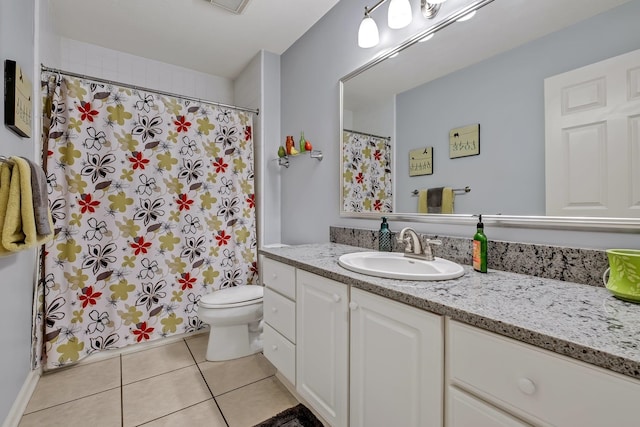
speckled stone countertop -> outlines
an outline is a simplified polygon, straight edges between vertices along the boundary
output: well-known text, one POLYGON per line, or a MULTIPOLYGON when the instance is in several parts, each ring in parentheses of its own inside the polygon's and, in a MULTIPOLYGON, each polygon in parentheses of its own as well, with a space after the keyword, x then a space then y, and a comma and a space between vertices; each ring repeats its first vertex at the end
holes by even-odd
POLYGON ((378 278, 349 271, 338 265, 339 255, 368 249, 332 243, 324 243, 275 248, 261 249, 260 253, 271 259, 398 301, 542 348, 626 375, 640 379, 640 305, 622 301, 614 297, 604 288, 494 270, 484 274, 476 272, 469 266, 465 266, 465 276, 450 281, 418 282, 378 278))

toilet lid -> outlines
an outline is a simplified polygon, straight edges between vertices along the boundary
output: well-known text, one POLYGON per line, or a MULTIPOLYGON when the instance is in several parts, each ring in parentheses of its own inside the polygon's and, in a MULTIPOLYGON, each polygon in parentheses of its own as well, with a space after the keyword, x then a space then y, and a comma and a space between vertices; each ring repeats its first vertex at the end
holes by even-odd
POLYGON ((199 302, 201 306, 210 308, 221 307, 237 307, 247 305, 254 304, 262 300, 263 296, 263 287, 258 285, 245 285, 234 287, 221 289, 202 296, 199 302))

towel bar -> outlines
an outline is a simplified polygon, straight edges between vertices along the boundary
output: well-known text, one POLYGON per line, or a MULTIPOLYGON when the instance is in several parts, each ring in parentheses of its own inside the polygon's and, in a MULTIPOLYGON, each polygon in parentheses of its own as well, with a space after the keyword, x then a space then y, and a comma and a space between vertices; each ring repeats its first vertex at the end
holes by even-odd
MULTIPOLYGON (((463 193, 461 194, 467 193, 471 191, 471 189, 469 186, 465 186, 467 187, 455 189, 451 190, 455 193, 463 193)), ((418 196, 419 192, 420 191, 416 189, 411 192, 412 196, 418 196)))

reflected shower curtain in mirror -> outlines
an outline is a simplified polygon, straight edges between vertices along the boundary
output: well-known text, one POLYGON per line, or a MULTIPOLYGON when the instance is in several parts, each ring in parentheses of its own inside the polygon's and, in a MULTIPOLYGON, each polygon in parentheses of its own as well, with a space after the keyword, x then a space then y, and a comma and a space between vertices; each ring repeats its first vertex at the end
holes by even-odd
POLYGON ((42 367, 50 369, 68 364, 93 353, 199 329, 203 326, 196 316, 196 306, 201 295, 216 289, 253 284, 257 278, 257 253, 254 184, 254 160, 252 134, 252 118, 250 114, 205 103, 195 103, 175 98, 114 85, 99 84, 59 74, 43 76, 46 164, 50 205, 57 235, 45 248, 36 331, 41 331, 42 367))
POLYGON ((391 162, 392 147, 388 138, 380 137, 354 131, 344 130, 343 135, 342 153, 343 171, 343 204, 342 209, 347 212, 393 212, 393 196, 391 162))

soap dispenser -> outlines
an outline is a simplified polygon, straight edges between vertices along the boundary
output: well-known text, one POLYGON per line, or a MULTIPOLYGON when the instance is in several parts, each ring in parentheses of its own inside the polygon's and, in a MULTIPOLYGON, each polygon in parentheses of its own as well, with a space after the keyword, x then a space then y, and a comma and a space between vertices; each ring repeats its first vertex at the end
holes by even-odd
POLYGON ((488 272, 487 271, 487 238, 484 232, 484 226, 482 222, 482 218, 479 214, 479 221, 477 225, 477 230, 473 238, 473 266, 474 270, 484 273, 488 272))
POLYGON ((391 233, 388 227, 387 218, 382 216, 382 221, 379 232, 379 250, 381 251, 392 252, 392 244, 391 233))

